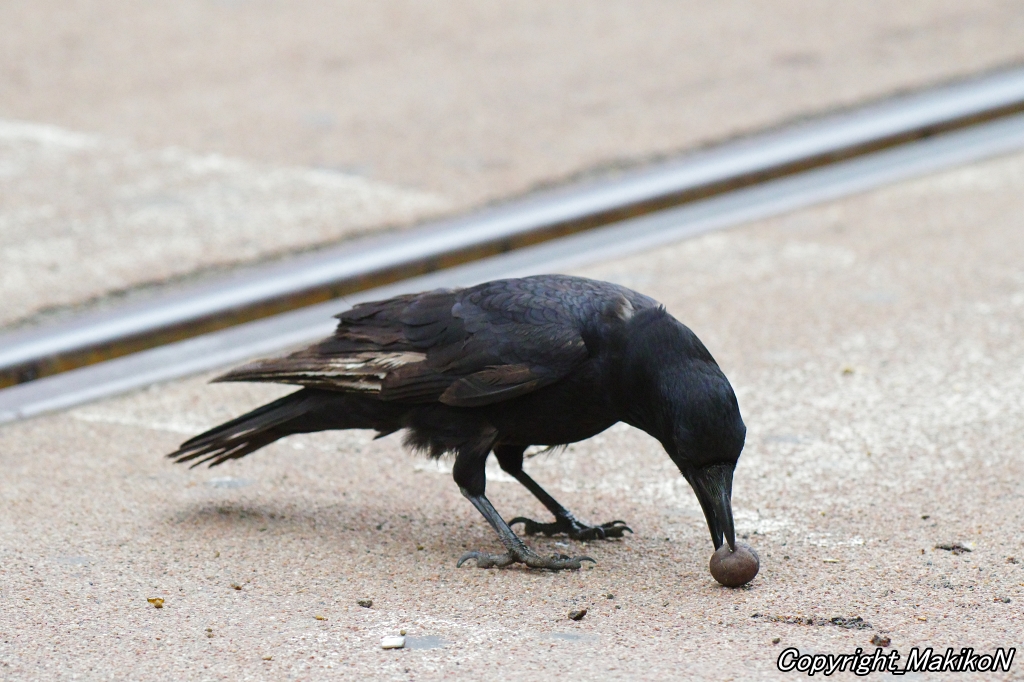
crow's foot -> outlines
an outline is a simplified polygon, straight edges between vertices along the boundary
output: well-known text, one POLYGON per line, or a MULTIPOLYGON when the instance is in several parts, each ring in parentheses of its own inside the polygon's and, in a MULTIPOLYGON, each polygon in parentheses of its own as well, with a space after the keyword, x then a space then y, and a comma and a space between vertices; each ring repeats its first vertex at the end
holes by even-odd
POLYGON ((634 532, 621 520, 616 520, 596 526, 588 526, 573 518, 560 517, 553 523, 540 523, 524 517, 517 517, 509 522, 509 527, 519 523, 524 523, 524 535, 533 535, 541 533, 548 537, 558 534, 565 534, 572 539, 584 541, 622 537, 624 532, 634 532))
POLYGON ((582 561, 588 561, 596 563, 592 558, 586 556, 572 557, 560 554, 544 557, 537 554, 527 547, 522 545, 504 554, 495 554, 475 551, 464 554, 457 563, 457 567, 461 567, 463 563, 471 559, 475 559, 479 568, 505 567, 515 563, 521 563, 533 568, 540 568, 552 570, 580 570, 582 561))

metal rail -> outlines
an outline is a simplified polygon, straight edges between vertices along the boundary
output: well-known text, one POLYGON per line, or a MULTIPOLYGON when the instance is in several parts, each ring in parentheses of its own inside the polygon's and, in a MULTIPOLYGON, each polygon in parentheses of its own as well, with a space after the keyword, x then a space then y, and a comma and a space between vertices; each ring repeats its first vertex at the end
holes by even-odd
POLYGON ((334 326, 331 316, 352 303, 442 286, 463 286, 490 279, 565 270, 601 260, 619 257, 699 234, 774 215, 987 158, 1024 149, 1024 113, 792 175, 637 218, 354 294, 341 301, 332 301, 270 317, 34 381, 0 391, 0 423, 62 409, 129 390, 217 368, 329 336, 334 326))
POLYGON ((354 242, 278 264, 245 269, 214 283, 180 288, 147 301, 108 312, 89 314, 66 323, 0 336, 0 387, 14 385, 374 288, 677 206, 716 196, 935 135, 1024 112, 1024 68, 890 100, 728 144, 614 179, 552 191, 460 219, 437 223, 401 233, 354 242))

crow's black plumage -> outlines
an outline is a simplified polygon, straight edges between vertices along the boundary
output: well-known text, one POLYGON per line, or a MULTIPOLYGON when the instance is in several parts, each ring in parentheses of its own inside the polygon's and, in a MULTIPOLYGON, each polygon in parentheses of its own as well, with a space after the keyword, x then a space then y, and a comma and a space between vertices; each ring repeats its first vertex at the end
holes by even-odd
POLYGON ((185 442, 171 457, 180 462, 217 464, 246 455, 286 435, 334 429, 373 429, 382 435, 407 429, 406 443, 435 457, 455 453, 453 476, 463 493, 492 525, 506 548, 506 554, 469 553, 458 562, 475 557, 479 566, 502 566, 517 562, 550 569, 577 568, 586 557, 540 557, 525 545, 485 498, 485 460, 493 451, 501 467, 528 488, 556 516, 553 524, 516 518, 527 534, 563 532, 580 539, 616 537, 629 530, 621 520, 591 527, 578 521, 522 470, 524 450, 531 445, 560 445, 586 439, 623 420, 657 438, 695 491, 704 512, 715 547, 735 544, 731 504, 732 474, 744 443, 745 429, 731 385, 700 340, 651 298, 614 284, 557 274, 495 281, 460 290, 439 290, 358 305, 343 314, 334 336, 290 356, 253 362, 220 377, 217 381, 261 381, 298 384, 304 388, 185 442))

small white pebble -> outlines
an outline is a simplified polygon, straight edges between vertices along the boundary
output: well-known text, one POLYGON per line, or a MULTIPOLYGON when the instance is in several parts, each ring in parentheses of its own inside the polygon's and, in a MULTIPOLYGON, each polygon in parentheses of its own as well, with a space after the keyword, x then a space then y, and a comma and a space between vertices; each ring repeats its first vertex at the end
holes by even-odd
POLYGON ((405 642, 405 636, 387 636, 382 638, 381 643, 381 649, 399 649, 404 648, 405 642))

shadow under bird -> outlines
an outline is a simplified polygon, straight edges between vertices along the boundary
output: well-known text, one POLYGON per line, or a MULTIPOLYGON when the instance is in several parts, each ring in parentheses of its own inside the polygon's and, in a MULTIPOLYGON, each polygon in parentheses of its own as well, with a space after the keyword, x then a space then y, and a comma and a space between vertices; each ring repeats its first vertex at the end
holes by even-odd
POLYGON ((531 445, 556 446, 584 440, 622 421, 657 438, 699 498, 716 551, 736 550, 731 498, 733 472, 744 444, 745 430, 733 389, 713 358, 695 334, 649 297, 611 283, 560 275, 494 281, 459 290, 437 290, 360 304, 339 315, 340 322, 334 336, 285 357, 255 361, 215 380, 297 384, 304 388, 190 439, 168 457, 183 462, 218 464, 244 456, 286 435, 336 429, 375 429, 380 436, 406 429, 406 444, 435 458, 454 453, 453 477, 462 492, 497 532, 505 553, 468 552, 457 563, 475 559, 480 568, 517 564, 546 569, 577 569, 590 557, 542 556, 530 549, 510 527, 522 523, 525 534, 565 534, 580 541, 618 537, 629 529, 620 519, 591 527, 576 518, 523 471, 524 450, 531 445), (520 517, 507 523, 485 496, 485 462, 492 451, 502 469, 522 483, 554 515, 554 522, 543 523, 520 517))

